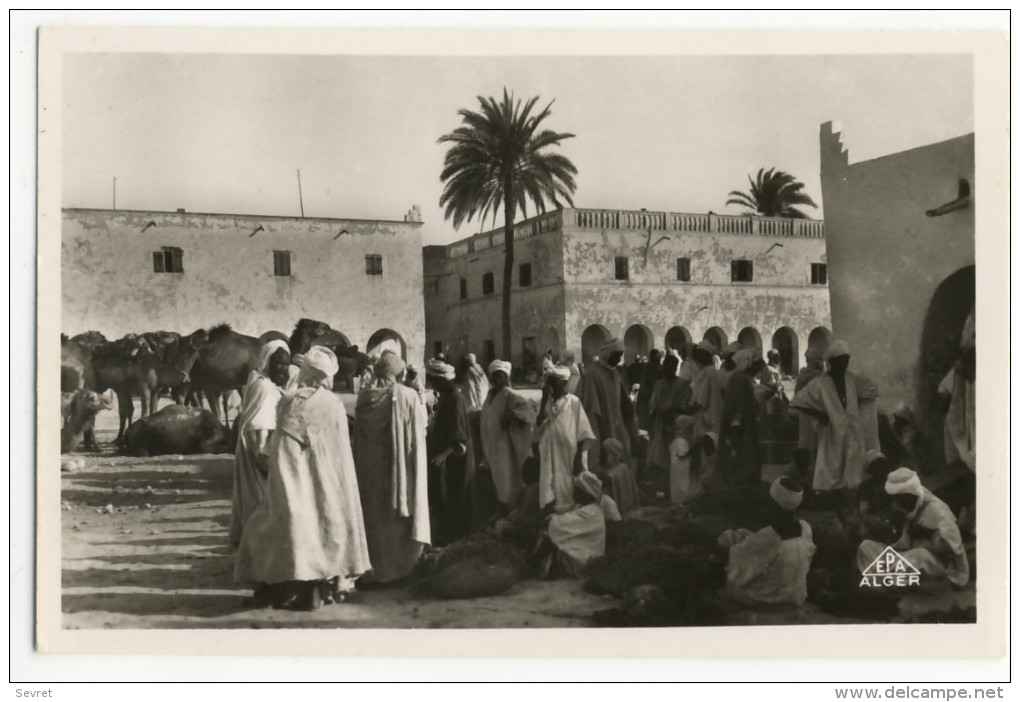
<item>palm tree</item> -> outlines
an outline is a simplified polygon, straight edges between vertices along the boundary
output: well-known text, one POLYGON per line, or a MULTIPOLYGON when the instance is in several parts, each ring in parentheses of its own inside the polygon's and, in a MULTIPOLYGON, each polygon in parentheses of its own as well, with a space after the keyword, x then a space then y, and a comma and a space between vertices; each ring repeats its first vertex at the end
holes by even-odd
POLYGON ((539 97, 535 96, 523 103, 505 89, 502 101, 478 96, 479 111, 458 110, 463 125, 439 138, 439 143, 449 143, 441 176, 444 186, 440 204, 456 229, 465 221, 477 217, 481 224, 491 211, 494 223, 499 207, 503 209, 505 246, 502 309, 502 354, 505 359, 511 359, 510 299, 514 257, 513 227, 517 209, 526 219, 529 199, 540 214, 545 212, 547 201, 559 209, 561 199, 571 206, 577 170, 567 157, 549 150, 574 135, 539 128, 550 113, 552 101, 542 111, 532 114, 539 97))
POLYGON ((803 191, 804 184, 798 181, 791 174, 771 168, 767 171, 760 169, 757 174, 757 178, 753 180, 748 176, 750 187, 749 193, 738 191, 730 191, 726 205, 734 204, 746 207, 755 213, 765 216, 803 219, 808 217, 795 205, 805 205, 817 208, 817 204, 803 191))

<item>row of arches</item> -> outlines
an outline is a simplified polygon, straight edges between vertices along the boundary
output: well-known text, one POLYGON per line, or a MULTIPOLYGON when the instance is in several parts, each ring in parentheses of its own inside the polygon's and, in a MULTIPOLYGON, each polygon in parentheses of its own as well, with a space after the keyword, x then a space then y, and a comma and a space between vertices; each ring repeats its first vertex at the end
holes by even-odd
MULTIPOLYGON (((628 327, 623 335, 625 363, 629 363, 637 356, 647 355, 653 348, 675 349, 686 355, 697 341, 688 328, 681 326, 674 326, 667 331, 662 344, 657 344, 654 336, 649 328, 642 324, 635 324, 628 327)), ((796 331, 786 325, 775 331, 770 340, 770 345, 766 346, 760 332, 755 327, 747 326, 738 332, 734 339, 746 347, 755 347, 764 350, 775 349, 779 352, 782 373, 793 375, 800 366, 800 342, 796 331)), ((581 342, 583 361, 588 364, 598 355, 599 349, 612 335, 606 326, 599 324, 592 324, 583 331, 581 342)), ((732 340, 723 328, 714 325, 704 332, 703 338, 711 342, 721 352, 732 340)), ((810 330, 806 345, 827 348, 832 340, 832 332, 822 325, 810 330)))

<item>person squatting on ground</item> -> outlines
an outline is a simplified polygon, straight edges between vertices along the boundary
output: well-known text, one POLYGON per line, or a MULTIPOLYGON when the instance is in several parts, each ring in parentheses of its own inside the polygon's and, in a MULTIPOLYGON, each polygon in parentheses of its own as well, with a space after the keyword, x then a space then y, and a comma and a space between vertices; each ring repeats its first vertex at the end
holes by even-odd
POLYGON ((376 387, 362 389, 357 398, 355 418, 354 458, 372 570, 358 581, 358 586, 392 583, 401 580, 410 574, 424 547, 431 543, 426 440, 426 410, 417 392, 401 383, 405 367, 404 361, 395 353, 386 350, 375 364, 376 387))
POLYGON ((624 344, 619 338, 613 338, 604 343, 600 348, 598 361, 584 370, 576 392, 586 412, 589 424, 596 440, 589 450, 588 465, 597 465, 601 442, 608 438, 617 438, 624 447, 625 459, 630 462, 637 443, 637 431, 634 408, 627 388, 618 367, 623 356, 624 344))
POLYGON ((253 371, 241 393, 241 403, 236 421, 238 435, 235 453, 231 523, 229 533, 230 544, 235 548, 239 546, 244 525, 263 498, 269 466, 268 455, 270 437, 276 426, 277 405, 290 378, 291 358, 287 342, 276 340, 266 343, 260 350, 257 368, 253 371))
POLYGON ((489 366, 491 387, 482 404, 480 420, 481 447, 491 474, 496 496, 505 513, 514 510, 524 488, 522 468, 532 449, 532 434, 536 418, 536 412, 531 402, 510 387, 511 363, 496 359, 489 366))
POLYGON ((718 538, 719 546, 729 549, 727 570, 726 594, 738 602, 757 608, 771 608, 803 605, 807 598, 807 576, 815 549, 810 525, 804 520, 797 518, 796 511, 803 499, 803 488, 793 478, 781 477, 772 482, 770 490, 775 515, 769 525, 753 533, 745 529, 725 530, 718 538))
POLYGON ((622 517, 616 504, 611 497, 603 494, 601 481, 594 473, 583 471, 572 479, 574 506, 567 511, 549 516, 547 528, 540 536, 536 551, 540 577, 547 578, 559 575, 583 578, 588 560, 605 555, 606 521, 621 521, 622 517))
POLYGON ((565 512, 573 507, 573 475, 588 469, 588 447, 597 440, 579 398, 566 392, 566 385, 570 376, 569 369, 555 366, 546 376, 546 389, 533 438, 538 445, 540 459, 539 504, 543 509, 552 503, 556 512, 565 512))
POLYGON ((358 578, 371 568, 354 460, 351 451, 347 414, 342 401, 331 392, 332 380, 338 370, 338 362, 331 350, 316 345, 305 355, 295 393, 280 398, 276 426, 269 444, 269 471, 264 498, 245 525, 235 564, 235 582, 254 587, 256 603, 303 610, 317 609, 322 603, 344 600, 358 578))
POLYGON ((426 371, 427 384, 438 393, 432 424, 427 436, 429 500, 432 520, 432 534, 434 545, 441 546, 469 535, 474 509, 474 490, 475 456, 466 400, 454 385, 455 369, 447 363, 434 359, 427 363, 426 371))
POLYGON ((922 485, 916 473, 908 468, 902 467, 889 473, 885 485, 885 492, 891 496, 893 508, 903 515, 904 521, 900 536, 894 543, 888 544, 869 539, 862 540, 857 553, 858 570, 864 571, 889 545, 923 575, 935 581, 945 579, 958 589, 966 585, 970 577, 970 568, 956 518, 948 506, 922 485))

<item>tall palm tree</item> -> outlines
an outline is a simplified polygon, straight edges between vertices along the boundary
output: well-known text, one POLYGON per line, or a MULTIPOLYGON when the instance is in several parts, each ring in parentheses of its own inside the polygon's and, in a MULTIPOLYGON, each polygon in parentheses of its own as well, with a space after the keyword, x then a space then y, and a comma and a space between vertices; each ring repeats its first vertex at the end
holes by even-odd
POLYGON ((532 113, 539 96, 533 97, 522 103, 504 88, 502 101, 478 96, 479 111, 458 110, 463 125, 439 138, 439 143, 449 143, 441 176, 444 186, 440 204, 455 228, 477 216, 482 223, 491 211, 494 223, 499 207, 503 209, 505 246, 502 309, 502 354, 505 359, 511 359, 510 299, 514 256, 513 226, 517 209, 526 219, 529 199, 539 213, 545 212, 547 202, 559 209, 561 199, 571 206, 577 170, 567 157, 549 150, 574 135, 539 128, 550 113, 552 102, 539 112, 532 113))
POLYGON ((749 174, 750 192, 730 191, 726 205, 734 204, 746 207, 753 212, 764 216, 794 218, 802 219, 808 216, 797 208, 799 204, 817 208, 817 204, 803 191, 804 184, 798 181, 791 174, 771 168, 767 171, 760 169, 755 180, 749 174))

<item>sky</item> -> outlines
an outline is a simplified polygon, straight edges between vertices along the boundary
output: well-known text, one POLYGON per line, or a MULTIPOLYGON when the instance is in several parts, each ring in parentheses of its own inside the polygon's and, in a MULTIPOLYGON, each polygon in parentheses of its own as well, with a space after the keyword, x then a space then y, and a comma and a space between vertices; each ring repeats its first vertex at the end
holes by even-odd
POLYGON ((521 99, 539 95, 541 105, 555 99, 547 127, 576 135, 559 150, 577 166, 576 207, 739 214, 742 208, 725 205, 730 190, 747 190, 747 176, 770 166, 793 173, 820 207, 808 216, 824 217, 819 177, 819 126, 830 119, 840 128, 852 163, 973 132, 973 67, 969 57, 958 55, 563 57, 426 57, 99 53, 65 55, 63 69, 63 206, 110 208, 115 177, 118 209, 159 210, 295 216, 300 213, 296 170, 300 169, 305 216, 400 220, 413 204, 422 208, 424 244, 448 243, 493 225, 467 222, 456 232, 439 205, 444 147, 437 138, 459 126, 458 109, 477 107, 477 96, 501 95, 505 86, 521 99))

